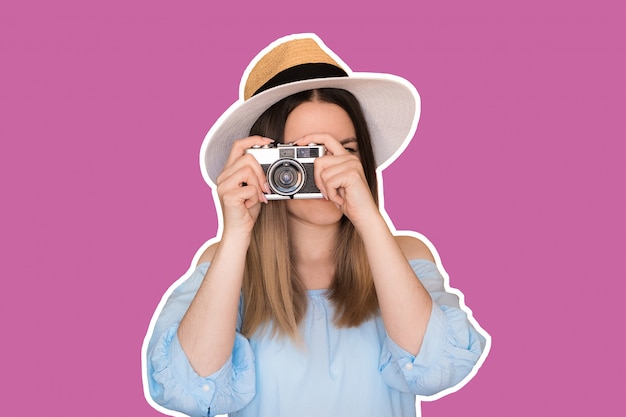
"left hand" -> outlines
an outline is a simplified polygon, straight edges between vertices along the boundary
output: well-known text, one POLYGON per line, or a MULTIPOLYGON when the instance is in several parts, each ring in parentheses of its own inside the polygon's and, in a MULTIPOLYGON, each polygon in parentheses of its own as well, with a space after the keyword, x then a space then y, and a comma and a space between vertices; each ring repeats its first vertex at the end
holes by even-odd
POLYGON ((357 153, 351 153, 336 139, 328 134, 309 134, 296 141, 295 145, 304 146, 313 143, 324 145, 326 149, 326 155, 315 159, 314 166, 315 183, 327 200, 334 202, 339 209, 357 226, 364 223, 373 215, 378 215, 379 212, 366 180, 362 164, 357 153))

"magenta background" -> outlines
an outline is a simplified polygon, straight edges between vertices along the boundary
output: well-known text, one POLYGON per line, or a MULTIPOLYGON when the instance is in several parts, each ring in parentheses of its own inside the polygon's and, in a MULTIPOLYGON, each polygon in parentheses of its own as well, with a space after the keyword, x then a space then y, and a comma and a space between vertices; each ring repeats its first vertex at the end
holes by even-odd
POLYGON ((460 1, 418 2, 386 1, 381 3, 324 1, 299 5, 294 2, 122 1, 65 1, 4 1, 0 6, 0 68, 1 296, 3 380, 1 414, 8 416, 157 416, 142 393, 140 349, 150 318, 163 292, 187 269, 198 246, 215 234, 217 222, 209 188, 203 182, 197 162, 201 141, 214 120, 236 99, 239 80, 248 60, 275 38, 295 32, 316 31, 354 70, 390 72, 409 78, 421 92, 423 111, 416 138, 397 162, 385 172, 386 207, 398 228, 421 231, 436 245, 454 286, 461 289, 480 324, 494 337, 491 354, 474 379, 460 391, 423 406, 423 416, 624 416, 623 391, 623 311, 625 230, 624 147, 626 16, 620 1, 460 1))

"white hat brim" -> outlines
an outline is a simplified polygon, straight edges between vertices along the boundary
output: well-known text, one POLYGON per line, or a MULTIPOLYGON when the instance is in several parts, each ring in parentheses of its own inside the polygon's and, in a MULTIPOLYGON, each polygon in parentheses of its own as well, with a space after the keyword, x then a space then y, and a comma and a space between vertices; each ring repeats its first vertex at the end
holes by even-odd
POLYGON ((234 141, 249 136, 250 128, 263 112, 280 100, 298 92, 320 88, 335 88, 347 90, 357 98, 361 106, 370 132, 375 159, 378 170, 382 170, 392 163, 408 145, 416 130, 420 114, 420 97, 414 86, 403 78, 389 74, 351 72, 348 77, 321 78, 294 82, 278 86, 262 92, 245 101, 241 99, 234 103, 216 122, 206 135, 201 148, 200 157, 201 172, 206 182, 213 188, 227 160, 234 141))

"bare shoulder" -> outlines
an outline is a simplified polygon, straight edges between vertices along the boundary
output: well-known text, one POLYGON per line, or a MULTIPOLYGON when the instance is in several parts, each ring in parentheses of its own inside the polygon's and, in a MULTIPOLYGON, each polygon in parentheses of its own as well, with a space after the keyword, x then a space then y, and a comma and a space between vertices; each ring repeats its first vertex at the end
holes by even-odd
POLYGON ((429 260, 435 262, 435 260, 432 253, 426 244, 419 239, 413 236, 405 235, 399 235, 395 237, 396 243, 398 244, 407 259, 424 259, 429 260))
POLYGON ((212 244, 206 248, 200 257, 198 261, 198 264, 206 263, 207 262, 211 262, 218 247, 220 242, 218 241, 212 244))

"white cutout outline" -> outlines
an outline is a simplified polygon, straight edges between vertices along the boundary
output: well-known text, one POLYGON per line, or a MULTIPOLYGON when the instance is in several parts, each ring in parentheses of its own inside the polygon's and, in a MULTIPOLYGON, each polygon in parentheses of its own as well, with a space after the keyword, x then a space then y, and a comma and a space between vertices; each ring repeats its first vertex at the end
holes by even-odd
MULTIPOLYGON (((385 209, 382 171, 397 159, 408 146, 415 134, 421 113, 421 99, 415 87, 407 80, 392 74, 360 72, 354 73, 347 64, 325 45, 321 39, 314 33, 302 33, 289 35, 278 39, 260 51, 250 63, 244 72, 239 87, 239 99, 228 108, 215 122, 205 137, 200 150, 200 166, 202 175, 206 183, 210 186, 218 220, 218 227, 215 236, 204 243, 196 252, 187 271, 169 287, 163 295, 154 312, 143 340, 141 352, 141 366, 143 390, 146 401, 156 410, 166 415, 181 417, 187 417, 187 414, 165 408, 155 402, 150 395, 147 377, 147 348, 153 333, 156 322, 166 302, 174 290, 190 277, 197 267, 198 262, 201 256, 207 248, 221 240, 223 232, 223 215, 216 187, 206 171, 204 157, 211 133, 232 113, 237 110, 243 102, 245 82, 250 72, 262 57, 277 45, 291 39, 312 38, 339 64, 343 66, 350 76, 358 74, 384 79, 385 78, 404 84, 414 95, 416 103, 416 114, 409 132, 396 151, 376 169, 379 203, 379 211, 393 236, 407 236, 416 238, 425 244, 432 253, 438 270, 442 276, 445 291, 458 297, 459 301, 459 308, 467 315, 467 319, 478 333, 485 339, 485 346, 477 362, 468 375, 455 385, 439 392, 428 396, 416 395, 415 403, 416 409, 416 417, 421 417, 421 401, 434 401, 459 390, 471 380, 482 366, 490 352, 492 344, 491 335, 483 329, 473 316, 473 312, 465 303, 465 296, 459 289, 449 286, 450 278, 442 263, 440 256, 434 245, 420 232, 404 230, 398 231, 385 209)), ((227 415, 211 416, 218 417, 227 415)))

